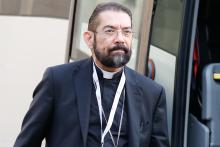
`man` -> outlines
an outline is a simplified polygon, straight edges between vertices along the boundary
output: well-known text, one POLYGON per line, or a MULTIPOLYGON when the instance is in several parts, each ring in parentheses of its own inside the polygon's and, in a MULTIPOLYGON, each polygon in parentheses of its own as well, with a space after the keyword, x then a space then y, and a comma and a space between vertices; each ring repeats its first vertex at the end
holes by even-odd
POLYGON ((142 147, 169 147, 168 142, 165 93, 162 87, 146 77, 139 74, 125 66, 129 60, 131 55, 132 29, 132 18, 130 10, 123 6, 117 3, 110 2, 98 5, 92 14, 89 21, 88 30, 83 34, 85 41, 92 52, 92 58, 54 67, 48 68, 42 80, 33 93, 34 98, 23 122, 21 131, 15 143, 14 147, 40 147, 43 139, 45 138, 47 147, 142 147))

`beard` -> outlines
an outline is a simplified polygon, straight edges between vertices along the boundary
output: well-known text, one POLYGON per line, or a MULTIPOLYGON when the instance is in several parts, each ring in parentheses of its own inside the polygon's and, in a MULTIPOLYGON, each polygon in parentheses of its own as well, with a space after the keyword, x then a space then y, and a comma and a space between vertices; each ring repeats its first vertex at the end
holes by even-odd
POLYGON ((121 44, 118 44, 112 47, 107 49, 107 53, 102 52, 97 49, 96 41, 96 37, 94 37, 94 43, 93 45, 94 53, 97 59, 104 65, 108 67, 117 68, 122 67, 128 63, 130 59, 132 51, 128 48, 125 46, 121 44), (123 51, 124 53, 117 54, 111 53, 115 51, 123 51))

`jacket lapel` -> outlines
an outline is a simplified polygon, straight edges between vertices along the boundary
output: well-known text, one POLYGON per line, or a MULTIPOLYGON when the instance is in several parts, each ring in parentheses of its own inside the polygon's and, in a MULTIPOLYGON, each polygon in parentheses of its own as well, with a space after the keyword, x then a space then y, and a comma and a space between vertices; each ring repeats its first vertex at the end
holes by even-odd
POLYGON ((90 106, 91 94, 91 90, 93 85, 92 78, 92 60, 90 59, 88 60, 86 60, 80 65, 79 66, 77 74, 74 75, 75 80, 75 84, 77 97, 78 109, 79 117, 81 128, 83 138, 84 146, 86 146, 86 143, 88 131, 89 122, 90 106))
POLYGON ((125 68, 126 82, 127 103, 128 111, 128 146, 131 147, 139 147, 140 135, 140 114, 141 100, 141 96, 142 92, 139 88, 136 81, 135 76, 136 75, 132 75, 132 72, 127 68, 125 68))

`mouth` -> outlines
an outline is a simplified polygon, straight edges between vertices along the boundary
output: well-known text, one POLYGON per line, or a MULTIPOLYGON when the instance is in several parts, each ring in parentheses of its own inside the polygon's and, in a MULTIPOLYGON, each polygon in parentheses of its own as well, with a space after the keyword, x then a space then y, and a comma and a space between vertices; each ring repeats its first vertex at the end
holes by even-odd
POLYGON ((122 49, 119 49, 111 51, 108 53, 112 56, 124 56, 126 53, 126 51, 122 49))
POLYGON ((117 49, 119 50, 114 50, 110 52, 115 53, 124 54, 125 52, 125 50, 121 49, 117 49))
POLYGON ((112 54, 125 54, 130 50, 128 48, 122 45, 117 45, 119 46, 115 46, 109 50, 109 53, 112 54))

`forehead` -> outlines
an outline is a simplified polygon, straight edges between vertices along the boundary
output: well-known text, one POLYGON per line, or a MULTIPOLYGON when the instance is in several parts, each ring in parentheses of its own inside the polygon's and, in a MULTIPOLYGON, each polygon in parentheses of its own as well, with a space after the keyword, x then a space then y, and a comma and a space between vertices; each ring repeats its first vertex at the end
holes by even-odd
POLYGON ((130 17, 127 13, 120 11, 113 11, 109 10, 107 11, 101 12, 98 16, 98 20, 99 24, 97 28, 98 30, 98 28, 102 28, 106 26, 114 26, 112 27, 118 28, 131 27, 131 21, 130 17))

